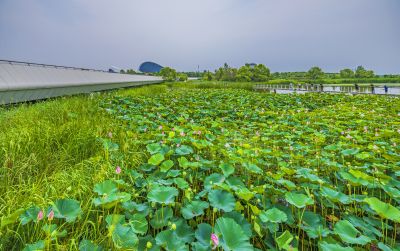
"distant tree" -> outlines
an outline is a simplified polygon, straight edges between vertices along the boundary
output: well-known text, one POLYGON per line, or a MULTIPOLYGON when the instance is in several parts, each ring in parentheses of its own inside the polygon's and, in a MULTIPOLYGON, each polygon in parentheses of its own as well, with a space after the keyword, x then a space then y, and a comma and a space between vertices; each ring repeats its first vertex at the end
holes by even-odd
POLYGON ((252 75, 253 75, 251 67, 247 64, 239 68, 237 72, 236 79, 238 81, 244 82, 248 82, 252 80, 252 75))
POLYGON ((208 71, 204 73, 203 76, 203 80, 208 81, 214 80, 213 79, 213 74, 209 71, 208 71))
POLYGON ((270 77, 270 70, 266 66, 262 64, 257 64, 259 65, 254 66, 253 70, 253 74, 252 81, 259 82, 267 81, 270 77))
POLYGON ((347 68, 340 71, 340 77, 343 78, 353 78, 354 76, 355 75, 353 70, 347 68))
POLYGON ((224 66, 215 71, 215 76, 216 80, 227 81, 235 81, 236 79, 237 69, 231 67, 230 68, 226 62, 224 65, 224 66))
POLYGON ((375 76, 374 71, 370 70, 367 70, 366 73, 365 77, 368 78, 373 78, 375 76))
POLYGON ((168 81, 176 81, 177 77, 177 73, 176 70, 169 67, 165 67, 161 69, 160 74, 162 76, 163 80, 168 81))
POLYGON ((358 66, 356 69, 355 73, 355 77, 358 78, 371 78, 375 76, 374 72, 371 70, 367 70, 362 66, 358 66))
POLYGON ((178 80, 184 82, 188 80, 188 75, 184 73, 180 73, 179 75, 178 73, 178 80))
POLYGON ((365 78, 365 77, 367 73, 366 69, 362 66, 358 66, 356 69, 355 73, 355 77, 358 78, 365 78))
POLYGON ((312 67, 307 73, 307 77, 311 79, 320 79, 324 77, 324 74, 322 70, 320 69, 322 68, 316 67, 312 67))
POLYGON ((121 74, 125 74, 125 70, 121 69, 120 72, 121 74))
POLYGON ((136 74, 136 72, 132 69, 127 69, 126 72, 128 74, 136 74))

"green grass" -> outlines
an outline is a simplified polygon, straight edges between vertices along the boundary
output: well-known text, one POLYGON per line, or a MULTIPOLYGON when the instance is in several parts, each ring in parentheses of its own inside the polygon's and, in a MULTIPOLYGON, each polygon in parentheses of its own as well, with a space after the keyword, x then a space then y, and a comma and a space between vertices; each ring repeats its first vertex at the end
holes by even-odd
MULTIPOLYGON (((93 196, 93 185, 107 177, 109 170, 114 168, 113 160, 107 159, 102 142, 98 139, 106 137, 112 132, 114 140, 124 147, 122 151, 133 165, 140 157, 140 153, 134 146, 130 146, 127 139, 131 139, 135 136, 130 132, 121 131, 120 126, 103 110, 99 106, 99 102, 111 93, 84 95, 18 105, 0 109, 0 219, 9 215, 21 208, 26 208, 32 205, 45 205, 59 198, 73 198, 83 202, 82 208, 86 213, 91 207, 91 200, 93 196)), ((30 231, 26 230, 7 229, 7 226, 0 227, 0 250, 19 250, 27 243, 34 241, 38 237, 30 231)), ((152 86, 118 91, 127 95, 144 95, 165 91, 165 86, 152 86)), ((69 237, 76 238, 88 231, 98 235, 88 226, 82 226, 83 232, 76 231, 69 237)))

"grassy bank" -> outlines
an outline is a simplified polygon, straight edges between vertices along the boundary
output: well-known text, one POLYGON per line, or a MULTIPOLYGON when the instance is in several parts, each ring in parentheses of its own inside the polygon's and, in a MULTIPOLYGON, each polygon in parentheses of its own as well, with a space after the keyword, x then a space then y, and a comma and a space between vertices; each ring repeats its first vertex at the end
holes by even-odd
MULTIPOLYGON (((132 165, 140 159, 140 151, 130 144, 135 135, 122 129, 115 120, 99 107, 99 102, 112 93, 86 95, 62 98, 0 108, 0 217, 1 221, 0 232, 0 250, 21 250, 25 245, 43 237, 40 229, 30 229, 25 226, 12 227, 8 225, 12 220, 12 215, 22 208, 27 208, 32 205, 44 206, 61 198, 73 198, 83 202, 82 210, 89 213, 92 207, 93 189, 94 184, 107 178, 115 168, 112 163, 116 160, 107 159, 105 139, 112 135, 112 140, 122 146, 120 150, 124 155, 125 160, 130 161, 132 165)), ((85 225, 75 226, 80 229, 67 230, 69 238, 76 239, 83 235, 97 237, 101 234, 91 227, 91 222, 87 221, 85 225)), ((119 91, 129 95, 147 95, 165 91, 165 87, 153 86, 119 91)), ((77 250, 77 243, 68 243, 66 247, 77 250)))

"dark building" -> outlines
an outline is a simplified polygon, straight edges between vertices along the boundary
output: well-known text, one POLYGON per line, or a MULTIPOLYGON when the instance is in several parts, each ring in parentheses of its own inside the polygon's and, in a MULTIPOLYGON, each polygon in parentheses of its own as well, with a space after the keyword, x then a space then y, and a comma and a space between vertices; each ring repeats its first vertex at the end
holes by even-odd
POLYGON ((143 62, 139 67, 139 71, 145 73, 156 73, 160 72, 163 67, 160 65, 156 63, 152 62, 143 62))

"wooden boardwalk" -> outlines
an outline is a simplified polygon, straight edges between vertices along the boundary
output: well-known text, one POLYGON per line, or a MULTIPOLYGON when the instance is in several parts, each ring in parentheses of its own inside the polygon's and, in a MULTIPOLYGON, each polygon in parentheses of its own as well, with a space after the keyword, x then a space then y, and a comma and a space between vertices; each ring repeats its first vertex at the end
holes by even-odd
POLYGON ((306 93, 310 92, 321 93, 332 93, 355 94, 366 94, 375 95, 400 96, 400 88, 392 87, 388 87, 386 92, 384 87, 376 85, 372 86, 359 86, 357 90, 354 86, 330 86, 305 84, 299 85, 293 85, 281 84, 283 85, 275 84, 258 84, 254 86, 254 91, 266 91, 276 93, 306 93))

